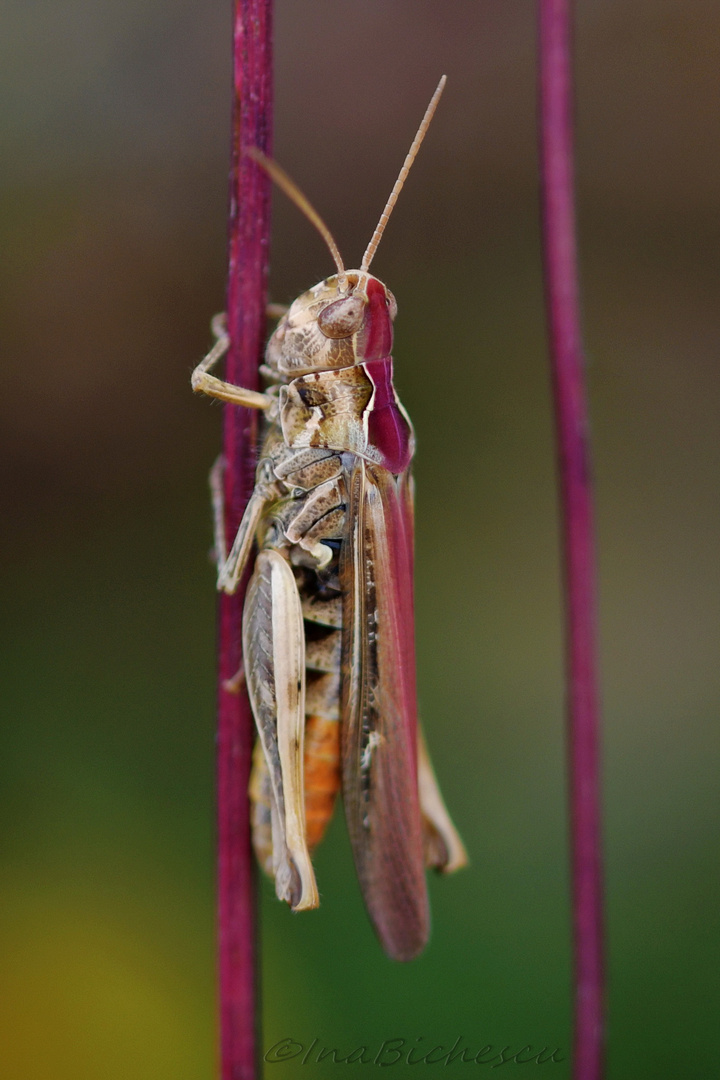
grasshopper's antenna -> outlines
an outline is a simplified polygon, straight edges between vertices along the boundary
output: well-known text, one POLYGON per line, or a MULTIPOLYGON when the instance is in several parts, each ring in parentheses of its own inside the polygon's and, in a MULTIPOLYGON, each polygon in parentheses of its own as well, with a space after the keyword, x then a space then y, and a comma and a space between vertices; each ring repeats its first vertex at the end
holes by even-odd
POLYGON ((447 76, 443 75, 432 97, 388 200, 369 244, 364 254, 361 266, 361 271, 367 271, 381 239, 391 213, 429 126, 445 86, 447 76))
POLYGON ((327 226, 299 188, 276 162, 269 158, 256 147, 251 147, 246 150, 247 155, 263 168, 277 185, 316 228, 323 238, 332 256, 338 270, 338 288, 341 290, 345 288, 347 280, 344 265, 335 241, 327 226))

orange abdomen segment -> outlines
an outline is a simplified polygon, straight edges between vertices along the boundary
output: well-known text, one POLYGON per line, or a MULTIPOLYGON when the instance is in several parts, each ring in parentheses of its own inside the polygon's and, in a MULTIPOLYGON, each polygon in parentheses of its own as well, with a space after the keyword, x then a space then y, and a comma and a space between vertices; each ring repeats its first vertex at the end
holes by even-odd
POLYGON ((340 725, 338 720, 310 714, 306 719, 304 751, 306 833, 308 846, 311 851, 319 843, 332 816, 336 797, 340 787, 340 725))

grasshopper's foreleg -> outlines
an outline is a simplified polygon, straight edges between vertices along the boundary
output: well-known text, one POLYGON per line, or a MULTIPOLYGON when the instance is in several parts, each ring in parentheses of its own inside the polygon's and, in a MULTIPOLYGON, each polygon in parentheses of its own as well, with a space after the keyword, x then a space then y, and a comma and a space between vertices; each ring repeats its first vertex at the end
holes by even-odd
POLYGON ((194 370, 191 377, 191 384, 193 391, 206 394, 223 401, 251 408, 267 410, 275 400, 272 396, 234 385, 209 374, 210 370, 225 354, 229 348, 230 340, 226 327, 224 315, 218 315, 213 318, 211 326, 217 342, 194 370))

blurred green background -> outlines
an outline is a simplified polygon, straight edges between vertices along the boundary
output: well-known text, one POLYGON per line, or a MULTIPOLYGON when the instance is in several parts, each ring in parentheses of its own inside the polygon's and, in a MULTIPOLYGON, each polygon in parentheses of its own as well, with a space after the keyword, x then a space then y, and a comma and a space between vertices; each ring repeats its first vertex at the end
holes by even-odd
MULTIPOLYGON (((205 474, 219 447, 221 410, 190 395, 188 374, 209 343, 208 317, 223 306, 229 91, 229 8, 190 0, 10 2, 1 45, 2 356, 3 590, 0 947, 0 1073, 9 1080, 209 1080, 214 1070, 213 782, 214 598, 205 474)), ((416 964, 396 967, 380 954, 360 905, 341 819, 316 858, 322 909, 295 918, 262 886, 264 1048, 283 1040, 376 1053, 384 1039, 405 1038, 406 1048, 509 1046, 569 1050, 569 958, 561 644, 554 461, 539 257, 533 4, 516 0, 277 2, 275 152, 325 216, 351 266, 361 255, 439 74, 448 73, 446 96, 373 266, 397 295, 396 382, 417 428, 419 696, 443 791, 471 851, 472 868, 452 880, 431 881, 434 939, 416 964)), ((719 389, 720 7, 714 2, 582 0, 577 17, 578 189, 585 327, 597 482, 602 640, 609 1000, 609 1078, 716 1076, 720 908, 718 901, 719 389)), ((286 302, 332 269, 322 244, 291 206, 275 201, 271 296, 286 302)), ((335 1076, 339 1066, 300 1063, 267 1064, 267 1077, 335 1076)), ((543 1073, 566 1078, 568 1064, 547 1063, 543 1073)), ((400 1063, 391 1076, 417 1075, 400 1063)))

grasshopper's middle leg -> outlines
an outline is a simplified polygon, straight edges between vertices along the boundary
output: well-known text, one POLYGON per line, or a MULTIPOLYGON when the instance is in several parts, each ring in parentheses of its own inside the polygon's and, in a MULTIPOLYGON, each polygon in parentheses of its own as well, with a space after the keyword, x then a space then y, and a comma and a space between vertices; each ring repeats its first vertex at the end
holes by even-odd
POLYGON ((256 533, 265 508, 278 494, 276 486, 269 480, 258 480, 246 508, 229 554, 226 548, 223 479, 225 463, 221 454, 212 467, 209 478, 213 514, 214 536, 214 546, 217 564, 217 589, 228 594, 234 594, 249 558, 256 533))

